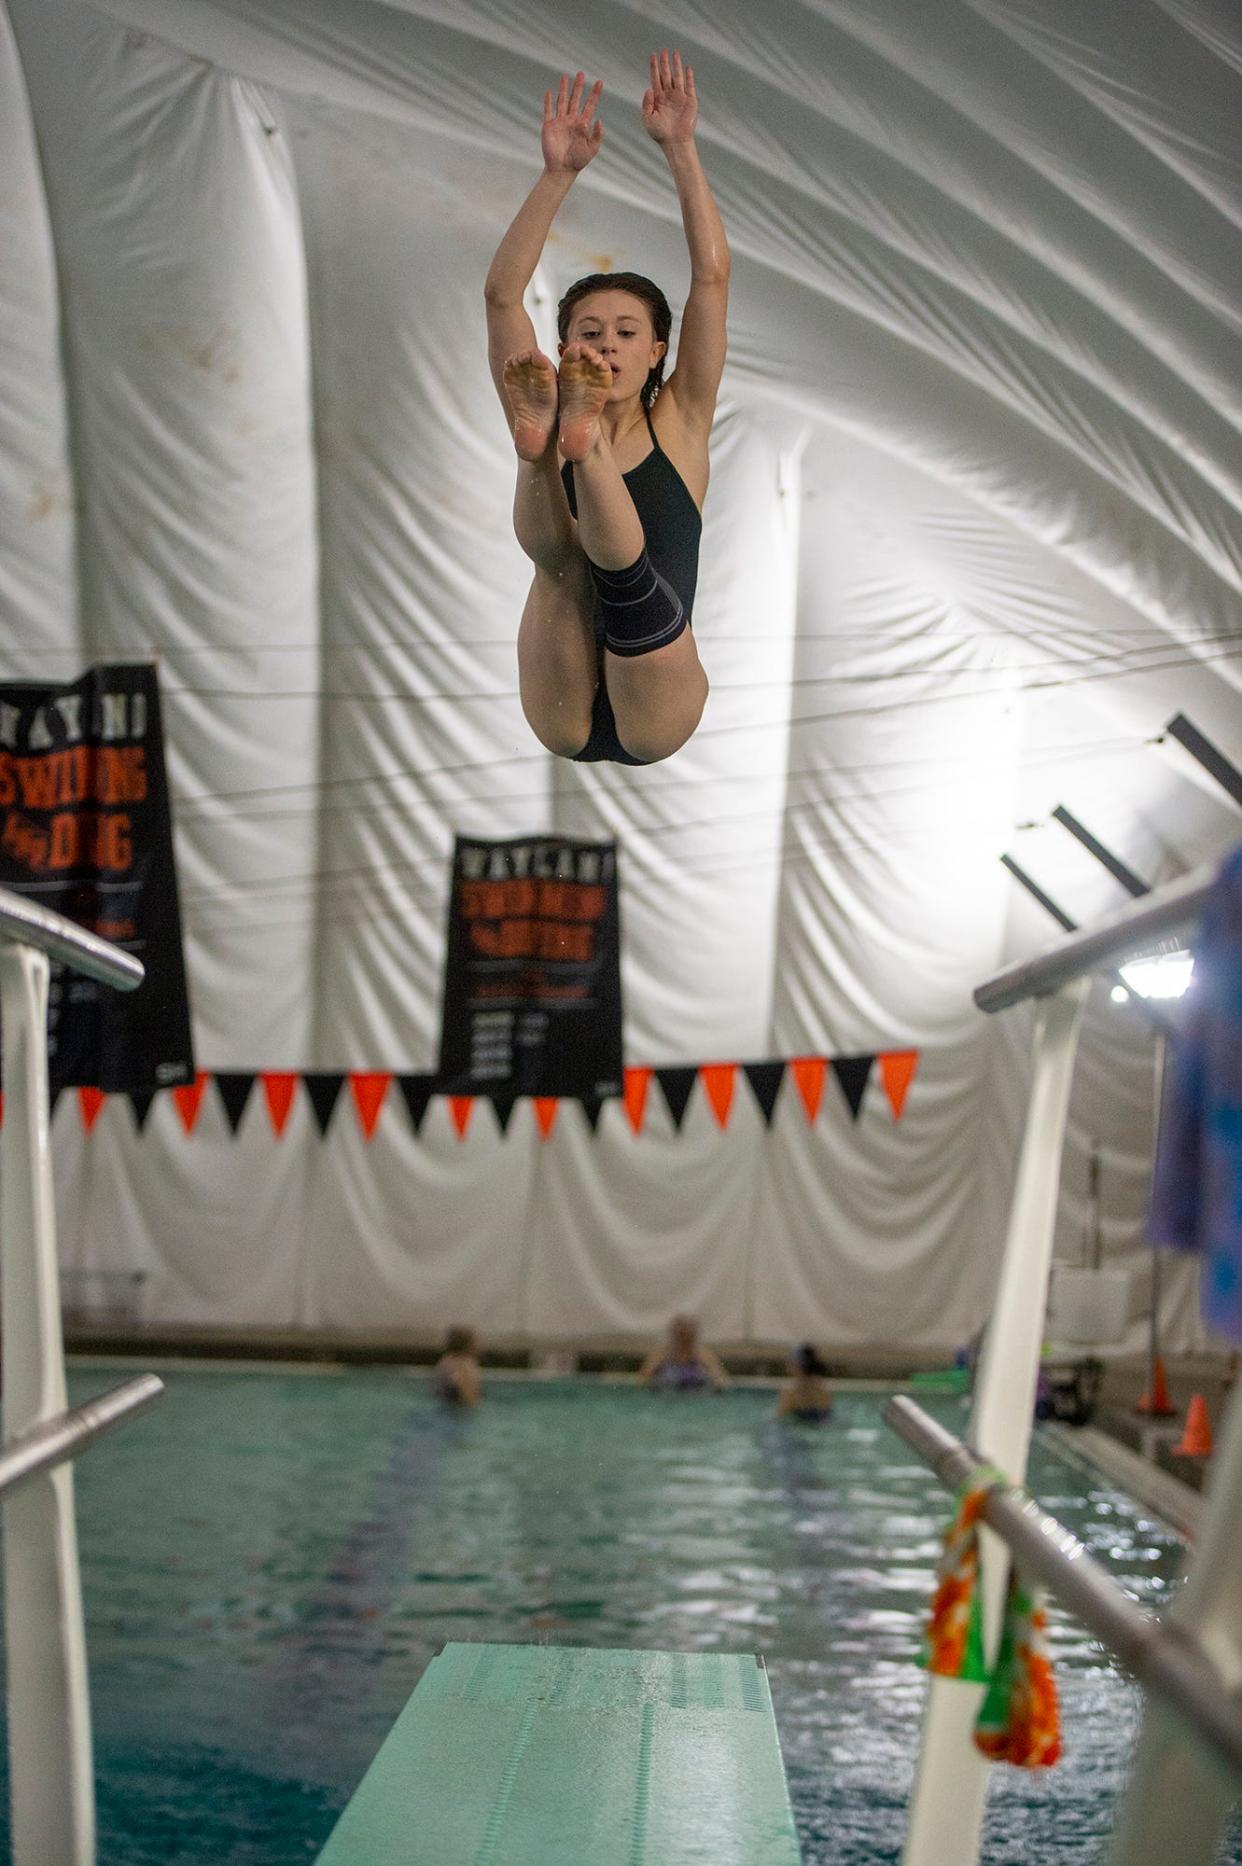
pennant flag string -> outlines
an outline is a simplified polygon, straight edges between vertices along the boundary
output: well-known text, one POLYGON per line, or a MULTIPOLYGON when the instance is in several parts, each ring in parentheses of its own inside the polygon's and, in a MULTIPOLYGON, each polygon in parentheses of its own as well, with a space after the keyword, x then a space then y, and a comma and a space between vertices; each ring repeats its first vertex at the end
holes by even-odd
POLYGON ((326 1135, 330 1123, 345 1080, 343 1072, 316 1072, 305 1074, 303 1079, 320 1136, 326 1135))
POLYGON ((638 1134, 642 1130, 652 1068, 639 1066, 626 1068, 624 1072, 624 1103, 628 1120, 634 1133, 638 1134))
POLYGON ((828 1059, 821 1057, 800 1057, 790 1060, 789 1067, 802 1100, 808 1123, 813 1125, 820 1108, 828 1059))
POLYGON ((737 1064, 714 1064, 701 1066, 699 1072, 707 1098, 722 1130, 727 1128, 734 1095, 737 1064))
POLYGON ((173 1088, 173 1098, 178 1114, 187 1135, 192 1134, 196 1125, 209 1077, 207 1073, 198 1071, 193 1082, 173 1088))
POLYGON ((549 1139, 555 1125, 560 1101, 554 1097, 533 1097, 532 1104, 538 1129, 543 1141, 549 1139))
MULTIPOLYGON (((786 1074, 791 1075, 808 1125, 814 1125, 821 1112, 827 1073, 832 1069, 853 1121, 858 1122, 871 1072, 877 1067, 893 1122, 901 1121, 922 1056, 914 1049, 837 1057, 808 1055, 785 1060, 626 1066, 619 1100, 633 1135, 644 1132, 652 1078, 658 1081, 675 1131, 682 1129, 696 1082, 702 1084, 704 1099, 721 1131, 727 1131, 734 1113, 738 1072, 744 1073, 765 1128, 771 1128, 786 1074)), ((261 1083, 272 1133, 281 1139, 288 1124, 299 1082, 304 1084, 318 1134, 325 1138, 346 1082, 364 1139, 373 1140, 390 1085, 396 1081, 413 1133, 420 1134, 432 1099, 444 1099, 458 1139, 466 1138, 477 1096, 470 1094, 443 1095, 433 1074, 380 1071, 308 1071, 198 1072, 193 1081, 170 1089, 185 1135, 195 1133, 208 1083, 213 1080, 231 1133, 238 1133, 256 1081, 261 1083)), ((537 1132, 546 1141, 555 1128, 562 1096, 536 1095, 530 1098, 537 1132)), ((492 1104, 499 1133, 507 1136, 518 1095, 505 1085, 481 1097, 492 1104)), ((84 1085, 76 1090, 83 1129, 91 1133, 108 1094, 84 1085)), ((574 1096, 592 1132, 597 1133, 606 1098, 585 1094, 574 1096)), ((144 1127, 157 1090, 127 1092, 139 1132, 144 1127)))
POLYGON ((299 1076, 291 1072, 261 1072, 260 1078, 262 1082, 272 1127, 277 1138, 282 1136, 289 1116, 299 1076))
POLYGON ((385 1072, 360 1072, 349 1075, 350 1085, 359 1122, 365 1138, 368 1142, 373 1138, 380 1111, 387 1094, 393 1075, 385 1072))
POLYGON ((878 1060, 883 1086, 895 1121, 900 1121, 904 1109, 906 1098, 917 1068, 919 1053, 914 1050, 897 1052, 879 1053, 878 1060))

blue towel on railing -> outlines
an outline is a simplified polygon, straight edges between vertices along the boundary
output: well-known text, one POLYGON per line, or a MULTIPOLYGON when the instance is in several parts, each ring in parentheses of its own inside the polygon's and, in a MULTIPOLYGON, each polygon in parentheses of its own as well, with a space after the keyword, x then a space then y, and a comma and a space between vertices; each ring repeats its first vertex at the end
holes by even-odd
POLYGON ((1149 1226, 1152 1240, 1204 1256, 1202 1295, 1205 1322, 1235 1344, 1242 1344, 1242 846, 1225 863, 1209 895, 1194 946, 1195 964, 1185 1026, 1173 1042, 1158 1144, 1149 1226))

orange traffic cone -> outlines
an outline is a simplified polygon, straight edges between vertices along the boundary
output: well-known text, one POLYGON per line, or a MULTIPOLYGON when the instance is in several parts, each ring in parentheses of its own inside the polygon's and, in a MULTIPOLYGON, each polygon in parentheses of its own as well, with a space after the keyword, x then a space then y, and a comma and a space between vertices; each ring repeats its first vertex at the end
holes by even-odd
POLYGON ((1162 1356, 1156 1356, 1153 1365, 1151 1386, 1137 1402, 1136 1411, 1155 1417, 1173 1417, 1176 1411, 1170 1401, 1164 1362, 1162 1356))
POLYGON ((1209 1457, 1213 1448, 1211 1427, 1205 1397, 1201 1394, 1195 1393, 1190 1400, 1182 1439, 1173 1449, 1178 1456, 1209 1457))

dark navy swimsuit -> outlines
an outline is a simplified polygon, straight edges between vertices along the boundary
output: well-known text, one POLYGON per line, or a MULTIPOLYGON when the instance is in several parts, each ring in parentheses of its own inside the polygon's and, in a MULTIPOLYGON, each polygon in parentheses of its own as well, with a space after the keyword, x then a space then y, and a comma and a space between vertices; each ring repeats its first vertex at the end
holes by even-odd
MULTIPOLYGON (((643 529, 647 554, 654 569, 672 586, 689 620, 696 588, 702 517, 684 480, 659 445, 649 412, 644 410, 653 450, 623 477, 643 529)), ((593 617, 599 668, 589 739, 574 761, 583 762, 611 761, 637 766, 649 762, 630 755, 620 743, 604 673, 604 624, 598 600, 593 617)), ((562 477, 571 514, 578 518, 572 463, 562 465, 562 477)))

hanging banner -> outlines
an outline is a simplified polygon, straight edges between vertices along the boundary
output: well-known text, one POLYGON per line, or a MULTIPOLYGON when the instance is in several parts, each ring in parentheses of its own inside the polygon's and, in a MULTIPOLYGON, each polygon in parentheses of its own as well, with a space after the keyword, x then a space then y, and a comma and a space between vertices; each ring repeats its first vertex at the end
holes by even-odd
POLYGON ((0 884, 63 915, 142 959, 147 977, 134 992, 120 992, 59 966, 52 967, 49 1015, 49 1069, 52 1094, 69 1085, 138 1094, 195 1080, 156 670, 151 664, 97 666, 71 685, 0 682, 0 884))
POLYGON ((495 842, 456 838, 449 902, 445 983, 438 1088, 442 1093, 555 1097, 614 1097, 622 1092, 622 1032, 616 844, 549 836, 495 842))

